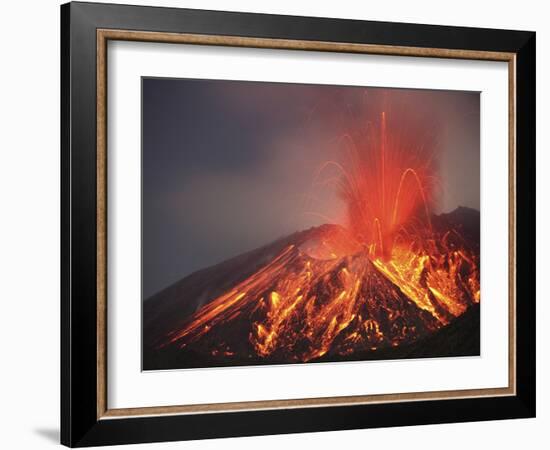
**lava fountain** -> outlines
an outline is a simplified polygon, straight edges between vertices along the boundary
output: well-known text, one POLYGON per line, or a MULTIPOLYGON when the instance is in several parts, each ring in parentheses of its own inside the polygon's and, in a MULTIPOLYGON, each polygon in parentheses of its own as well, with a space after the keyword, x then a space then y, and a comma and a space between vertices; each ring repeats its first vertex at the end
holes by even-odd
POLYGON ((343 161, 327 161, 321 166, 316 177, 319 183, 334 185, 347 207, 347 229, 356 241, 367 248, 373 256, 387 261, 391 259, 394 243, 410 226, 430 227, 431 213, 437 184, 436 143, 426 122, 410 116, 403 118, 403 112, 397 111, 393 114, 382 111, 379 115, 365 121, 365 130, 356 137, 349 134, 342 135, 340 142, 344 156, 343 161))

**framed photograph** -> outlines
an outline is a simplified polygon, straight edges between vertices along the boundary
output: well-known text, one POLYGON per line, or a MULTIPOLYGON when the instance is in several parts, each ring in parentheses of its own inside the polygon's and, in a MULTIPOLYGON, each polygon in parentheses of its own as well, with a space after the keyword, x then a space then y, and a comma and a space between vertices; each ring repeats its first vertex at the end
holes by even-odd
POLYGON ((535 413, 535 33, 531 32, 70 2, 61 7, 62 110, 62 318, 61 441, 70 447, 533 417, 535 413))

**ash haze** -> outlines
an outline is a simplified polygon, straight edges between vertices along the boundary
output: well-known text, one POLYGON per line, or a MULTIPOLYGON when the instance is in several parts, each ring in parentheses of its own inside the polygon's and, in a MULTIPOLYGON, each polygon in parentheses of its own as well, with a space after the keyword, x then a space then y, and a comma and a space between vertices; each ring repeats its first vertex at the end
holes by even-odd
POLYGON ((297 231, 329 222, 345 223, 345 205, 334 190, 316 186, 316 172, 325 160, 338 160, 342 151, 338 143, 342 135, 362 127, 368 116, 379 112, 382 99, 432 123, 433 133, 438 143, 440 186, 434 213, 449 212, 461 205, 480 210, 480 98, 478 92, 466 92, 350 87, 234 81, 145 78, 142 82, 142 167, 143 299, 147 298, 189 274, 297 231))

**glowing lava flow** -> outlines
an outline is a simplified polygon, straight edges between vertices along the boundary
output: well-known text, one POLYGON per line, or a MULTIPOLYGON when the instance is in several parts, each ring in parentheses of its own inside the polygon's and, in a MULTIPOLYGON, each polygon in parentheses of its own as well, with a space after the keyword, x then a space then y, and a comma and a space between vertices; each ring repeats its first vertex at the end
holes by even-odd
POLYGON ((431 253, 417 252, 405 247, 398 246, 393 249, 392 256, 389 262, 378 258, 373 261, 374 265, 384 274, 421 308, 428 311, 443 324, 447 324, 454 318, 463 314, 472 303, 479 303, 480 297, 478 263, 474 252, 465 248, 455 249, 449 249, 445 252, 431 253))
MULTIPOLYGON (((262 357, 272 357, 294 361, 306 361, 322 356, 331 351, 341 354, 347 354, 359 348, 374 350, 380 346, 399 345, 402 341, 409 342, 438 328, 440 324, 430 313, 420 310, 396 287, 377 271, 364 253, 327 260, 314 260, 294 246, 289 246, 264 268, 239 284, 230 292, 219 297, 200 310, 184 328, 171 334, 163 345, 177 344, 182 348, 200 342, 217 327, 230 327, 239 315, 245 315, 250 321, 251 326, 248 338, 249 352, 262 357)), ((207 347, 216 347, 216 343, 207 343, 207 347)), ((229 350, 235 351, 234 344, 229 350)))
POLYGON ((473 252, 465 246, 459 250, 448 238, 447 251, 435 257, 394 245, 391 261, 370 258, 367 252, 360 250, 355 254, 324 259, 316 259, 306 253, 309 242, 301 246, 289 245, 265 266, 196 312, 183 327, 170 333, 159 348, 176 346, 182 351, 188 349, 214 357, 259 358, 277 361, 307 361, 327 355, 346 355, 414 342, 438 329, 465 311, 467 307, 479 300, 478 276, 473 252))

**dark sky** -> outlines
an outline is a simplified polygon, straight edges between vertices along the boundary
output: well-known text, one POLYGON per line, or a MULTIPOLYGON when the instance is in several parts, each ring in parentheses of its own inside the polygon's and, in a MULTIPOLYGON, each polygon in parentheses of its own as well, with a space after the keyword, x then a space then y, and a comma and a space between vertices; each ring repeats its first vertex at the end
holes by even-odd
POLYGON ((460 205, 479 209, 479 93, 349 87, 230 81, 143 78, 143 211, 143 294, 146 298, 194 271, 263 245, 290 233, 329 221, 343 221, 343 204, 335 193, 312 188, 315 173, 323 161, 337 158, 339 136, 361 125, 364 118, 380 107, 380 99, 385 98, 432 123, 439 149, 439 169, 442 186, 435 212, 448 212, 460 205))

